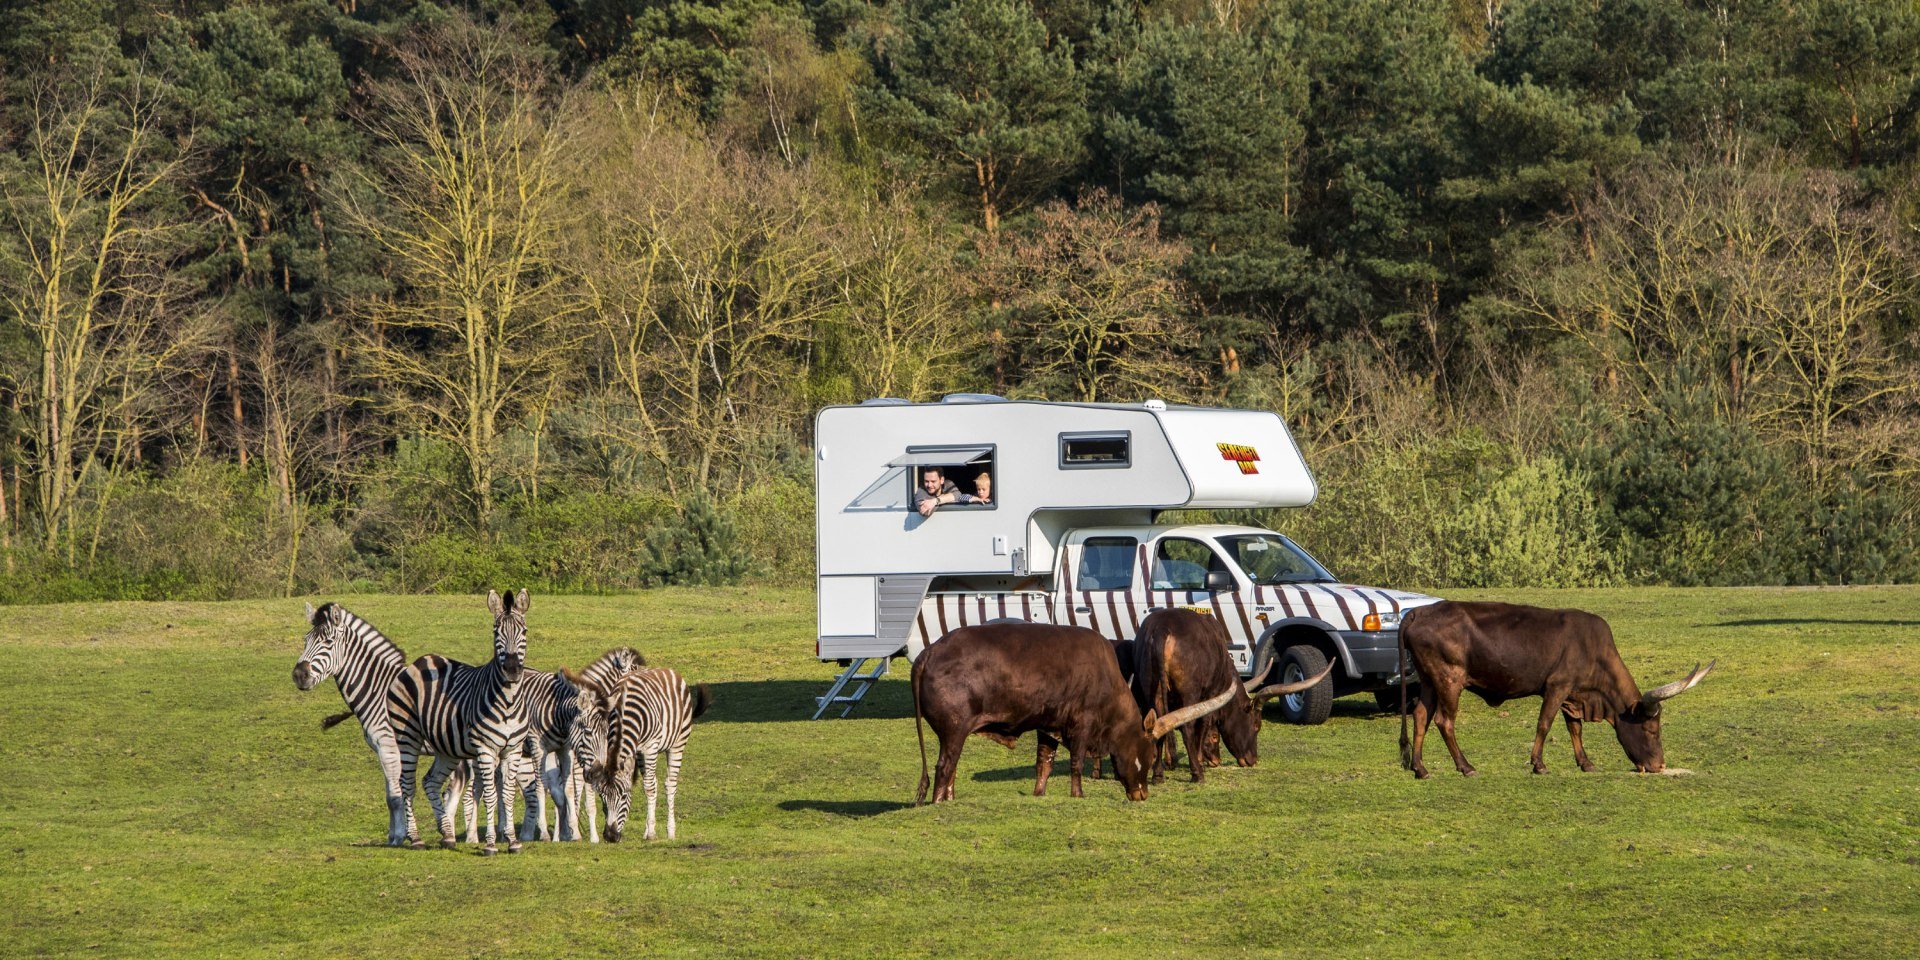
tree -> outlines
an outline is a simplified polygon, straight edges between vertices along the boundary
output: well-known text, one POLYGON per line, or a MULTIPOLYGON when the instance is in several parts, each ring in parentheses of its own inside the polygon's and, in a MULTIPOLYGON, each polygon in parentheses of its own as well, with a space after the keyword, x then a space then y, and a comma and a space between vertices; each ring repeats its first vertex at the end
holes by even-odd
POLYGON ((391 412, 419 422, 425 431, 454 445, 463 458, 472 517, 482 532, 490 528, 499 439, 516 412, 546 391, 575 339, 568 322, 580 306, 568 295, 565 266, 556 255, 567 212, 559 165, 571 139, 561 120, 568 110, 548 95, 547 74, 538 55, 510 32, 456 19, 418 36, 397 53, 398 78, 373 85, 368 122, 381 144, 377 168, 362 175, 362 184, 384 202, 379 210, 357 193, 345 198, 356 224, 392 262, 400 287, 392 296, 364 301, 361 308, 372 325, 357 345, 370 374, 397 388, 380 399, 391 412))
POLYGON ((1055 42, 1026 0, 916 0, 905 7, 899 36, 878 39, 873 48, 875 76, 866 98, 880 122, 893 128, 912 147, 968 181, 989 235, 997 232, 1005 212, 1047 189, 1079 160, 1088 123, 1082 82, 1067 44, 1055 42))
POLYGON ((1180 350, 1192 341, 1193 330, 1176 276, 1185 252, 1179 244, 1161 238, 1154 208, 1127 210, 1108 194, 1094 194, 1072 207, 1057 201, 1041 207, 1033 231, 1013 241, 994 260, 992 281, 1007 306, 1013 338, 1022 345, 1021 392, 1084 402, 1136 400, 1146 397, 1186 399, 1200 383, 1199 370, 1180 350))
POLYGON ((41 91, 34 101, 32 125, 24 132, 23 156, 0 159, 6 233, 0 240, 0 305, 24 330, 35 374, 15 380, 30 424, 36 511, 47 550, 65 541, 72 560, 77 494, 94 469, 117 466, 139 442, 136 425, 164 368, 195 343, 183 286, 175 273, 183 241, 174 192, 186 172, 185 144, 167 143, 156 130, 161 98, 148 77, 112 78, 103 68, 63 86, 68 92, 41 91))

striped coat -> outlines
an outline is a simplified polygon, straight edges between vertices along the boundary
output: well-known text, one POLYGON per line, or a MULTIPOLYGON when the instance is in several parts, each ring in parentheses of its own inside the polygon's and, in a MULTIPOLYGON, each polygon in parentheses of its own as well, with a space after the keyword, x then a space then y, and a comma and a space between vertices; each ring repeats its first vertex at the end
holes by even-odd
POLYGON ((557 673, 529 670, 523 679, 520 694, 529 724, 524 753, 516 764, 516 775, 527 810, 519 830, 520 840, 545 839, 574 840, 579 838, 575 783, 582 778, 578 775, 600 763, 606 739, 606 721, 600 694, 595 686, 563 671, 557 673), (541 785, 556 802, 557 832, 548 834, 541 785))
MULTIPOLYGON (((435 655, 419 658, 396 677, 388 692, 388 706, 401 766, 401 796, 410 802, 416 763, 423 753, 436 757, 424 783, 440 829, 443 847, 455 846, 451 813, 444 801, 443 788, 455 762, 474 760, 474 774, 485 799, 483 854, 495 852, 496 822, 509 837, 509 852, 520 850, 520 839, 504 828, 512 821, 513 754, 519 752, 528 733, 528 719, 519 694, 525 670, 527 591, 503 599, 491 590, 487 599, 494 618, 494 658, 482 666, 472 666, 435 655)), ((406 842, 417 849, 423 846, 408 814, 406 842)))
POLYGON ((667 834, 670 839, 676 837, 676 799, 679 774, 693 719, 705 713, 711 698, 704 684, 690 690, 681 675, 672 669, 639 667, 622 674, 615 685, 607 691, 609 735, 608 756, 598 783, 608 807, 605 835, 608 842, 620 841, 630 804, 637 760, 647 797, 647 817, 644 840, 656 837, 657 767, 660 756, 666 755, 667 834))

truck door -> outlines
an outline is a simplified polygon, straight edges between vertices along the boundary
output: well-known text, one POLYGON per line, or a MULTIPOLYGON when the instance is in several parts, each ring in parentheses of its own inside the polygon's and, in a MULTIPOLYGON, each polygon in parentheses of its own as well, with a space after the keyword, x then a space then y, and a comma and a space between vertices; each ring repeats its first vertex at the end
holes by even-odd
POLYGON ((1148 587, 1149 602, 1152 607, 1186 607, 1215 616, 1226 629, 1230 651, 1238 668, 1244 672, 1251 662, 1256 626, 1242 600, 1240 575, 1212 544, 1190 537, 1164 536, 1154 544, 1148 587), (1209 588, 1210 579, 1219 589, 1209 588))
POLYGON ((1132 640, 1145 613, 1139 602, 1137 584, 1142 553, 1138 538, 1124 535, 1090 535, 1062 551, 1063 570, 1056 593, 1053 623, 1088 627, 1112 640, 1132 640))

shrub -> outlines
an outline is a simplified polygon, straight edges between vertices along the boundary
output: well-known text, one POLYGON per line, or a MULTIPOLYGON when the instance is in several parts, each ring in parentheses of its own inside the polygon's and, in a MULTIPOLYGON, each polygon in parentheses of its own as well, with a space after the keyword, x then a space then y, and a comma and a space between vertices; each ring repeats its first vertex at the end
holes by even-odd
POLYGON ((1521 462, 1497 476, 1483 488, 1467 492, 1453 511, 1437 520, 1438 534, 1447 548, 1442 552, 1441 581, 1453 587, 1572 587, 1602 585, 1611 579, 1617 561, 1603 539, 1598 507, 1587 477, 1556 457, 1546 456, 1521 462))
POLYGON ((735 585, 746 576, 750 568, 749 558, 740 547, 738 535, 732 519, 702 495, 685 502, 678 517, 654 528, 647 538, 647 558, 642 569, 643 585, 735 585))

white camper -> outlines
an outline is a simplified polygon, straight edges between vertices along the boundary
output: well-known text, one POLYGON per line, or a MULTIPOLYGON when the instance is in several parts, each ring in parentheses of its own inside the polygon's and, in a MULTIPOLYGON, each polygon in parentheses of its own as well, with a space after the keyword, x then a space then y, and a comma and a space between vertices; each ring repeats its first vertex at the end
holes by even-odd
POLYGON ((845 665, 814 716, 843 703, 843 717, 895 656, 913 657, 952 628, 999 619, 1080 625, 1118 640, 1131 639, 1151 609, 1183 605, 1221 618, 1243 676, 1281 657, 1279 680, 1304 680, 1335 659, 1345 666, 1321 686, 1282 701, 1282 713, 1295 722, 1321 723, 1337 694, 1387 690, 1398 680, 1396 647, 1399 613, 1436 598, 1341 582, 1285 537, 1253 526, 1156 524, 1160 511, 1185 508, 1304 507, 1315 499, 1316 485, 1284 423, 1274 413, 1165 405, 1022 402, 984 395, 954 395, 937 404, 878 400, 820 410, 815 435, 819 658, 845 665), (935 494, 938 505, 922 508, 915 502, 935 494))

